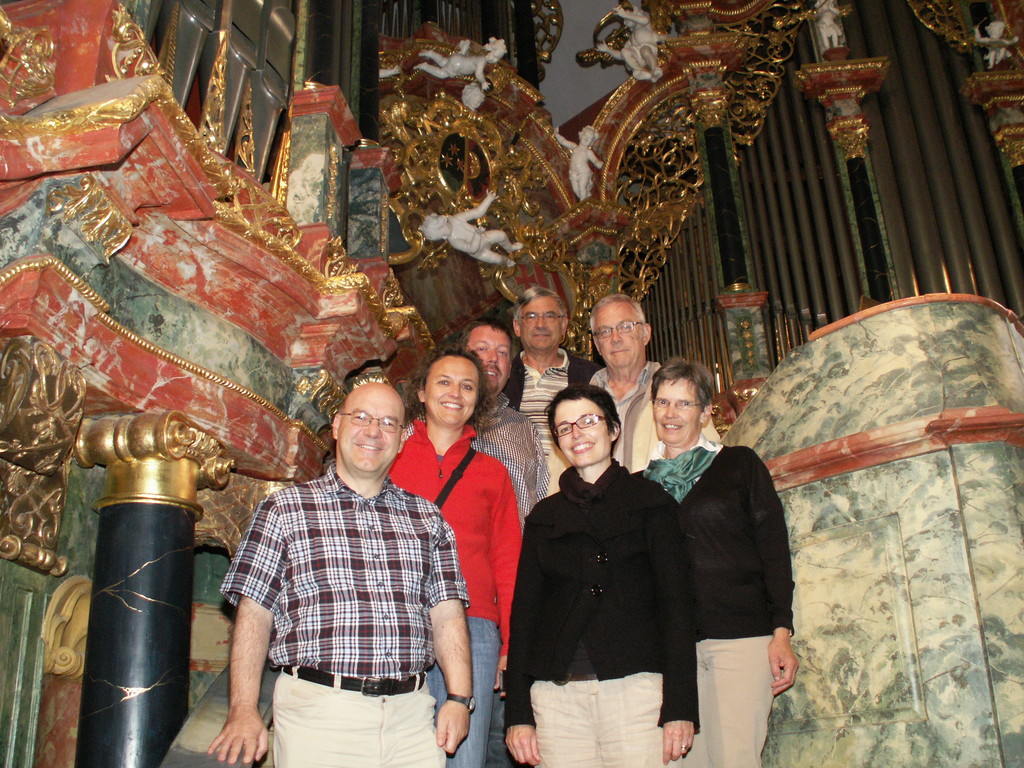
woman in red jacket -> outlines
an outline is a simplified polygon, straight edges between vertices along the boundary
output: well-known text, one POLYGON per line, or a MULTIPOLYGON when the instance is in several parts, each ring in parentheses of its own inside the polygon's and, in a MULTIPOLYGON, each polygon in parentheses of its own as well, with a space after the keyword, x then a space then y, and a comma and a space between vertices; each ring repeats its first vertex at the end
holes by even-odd
MULTIPOLYGON (((449 768, 483 768, 493 688, 497 683, 498 672, 504 669, 507 652, 509 617, 521 542, 516 499, 506 468, 492 457, 470 450, 476 424, 492 411, 483 368, 475 355, 460 348, 436 349, 422 360, 406 392, 407 417, 413 429, 391 470, 391 478, 398 486, 436 502, 454 532, 461 566, 471 600, 467 612, 473 662, 473 711, 468 737, 448 761, 449 768)), ((448 698, 441 672, 435 667, 428 675, 430 690, 440 705, 448 698)))

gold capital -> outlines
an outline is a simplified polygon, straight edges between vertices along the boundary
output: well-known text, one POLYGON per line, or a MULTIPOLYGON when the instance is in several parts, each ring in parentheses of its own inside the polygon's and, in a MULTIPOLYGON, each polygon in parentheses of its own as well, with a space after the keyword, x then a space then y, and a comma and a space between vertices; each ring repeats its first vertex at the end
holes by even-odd
POLYGON ((201 430, 181 412, 168 412, 104 417, 84 420, 75 445, 75 459, 83 468, 99 464, 107 467, 104 495, 93 504, 96 509, 113 504, 146 502, 170 504, 187 508, 200 517, 202 509, 196 500, 198 488, 225 486, 234 463, 220 443, 201 430))
POLYGON ((1013 124, 1005 124, 996 129, 994 133, 997 144, 1008 159, 1011 167, 1024 166, 1024 123, 1015 123, 1013 124))
POLYGON ((828 131, 842 152, 845 159, 849 160, 853 158, 865 158, 867 154, 867 145, 869 128, 866 119, 862 116, 853 116, 834 119, 827 124, 828 131))
POLYGON ((691 98, 697 117, 705 128, 721 127, 727 115, 728 107, 728 95, 724 89, 710 89, 697 91, 691 98))

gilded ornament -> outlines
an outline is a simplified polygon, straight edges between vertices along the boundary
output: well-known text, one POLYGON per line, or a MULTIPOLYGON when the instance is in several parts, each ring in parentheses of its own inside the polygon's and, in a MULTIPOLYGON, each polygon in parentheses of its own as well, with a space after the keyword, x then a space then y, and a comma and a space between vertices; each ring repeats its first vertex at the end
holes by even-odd
POLYGON ((255 145, 253 133, 253 119, 251 78, 246 78, 243 97, 239 115, 239 126, 236 134, 235 153, 236 159, 239 165, 250 173, 255 173, 255 145))
POLYGON ((944 39, 954 48, 963 53, 969 52, 973 43, 972 37, 967 28, 964 17, 964 8, 958 0, 908 0, 909 5, 920 22, 930 30, 944 39))
POLYGON ((62 582, 50 597, 42 627, 42 637, 44 646, 43 673, 73 679, 80 679, 84 671, 86 641, 91 600, 92 580, 78 574, 62 582))
POLYGON ((282 206, 286 206, 288 193, 288 178, 291 166, 291 151, 292 133, 290 112, 284 112, 284 126, 281 132, 281 140, 274 164, 271 179, 271 193, 282 206))
POLYGON ((345 398, 345 392, 325 369, 321 369, 315 378, 304 377, 296 384, 296 390, 310 400, 318 411, 331 422, 345 398))
MULTIPOLYGON (((256 479, 235 473, 228 485, 221 490, 201 489, 197 495, 197 501, 203 510, 203 515, 196 525, 196 546, 206 545, 225 548, 230 556, 234 556, 243 534, 248 527, 255 507, 272 493, 290 486, 290 483, 256 479)), ((328 448, 321 442, 325 453, 328 448)))
POLYGON ((55 46, 50 31, 44 27, 25 29, 15 28, 6 13, 0 8, 0 99, 12 108, 20 102, 34 99, 48 93, 54 86, 56 65, 55 46))
POLYGON ((535 40, 538 63, 538 75, 540 80, 544 79, 545 73, 543 65, 551 62, 552 54, 559 42, 564 24, 564 19, 560 0, 532 0, 531 6, 535 32, 535 40))
POLYGON ((103 185, 93 175, 85 175, 76 183, 70 183, 52 190, 48 196, 47 211, 50 215, 60 213, 64 220, 78 229, 85 240, 100 247, 105 263, 129 241, 133 231, 132 225, 111 198, 103 185))
POLYGON ((1024 123, 1015 123, 1001 125, 993 132, 998 146, 1006 156, 1011 167, 1015 168, 1024 164, 1024 123))
POLYGON ((117 3, 113 11, 113 22, 112 35, 114 43, 111 49, 111 63, 113 71, 122 79, 164 73, 156 56, 149 46, 141 29, 121 3, 117 3))
POLYGON ((60 576, 67 570, 66 558, 56 555, 56 549, 65 500, 70 453, 84 409, 85 385, 83 377, 76 367, 61 359, 53 349, 38 339, 17 337, 7 343, 0 361, 0 470, 3 478, 0 493, 0 556, 42 572, 60 576))
POLYGON ((728 96, 723 89, 710 89, 697 91, 692 97, 693 108, 698 119, 705 128, 721 127, 724 123, 728 112, 728 96))
MULTIPOLYGON (((328 183, 326 193, 326 205, 325 216, 328 223, 332 224, 337 220, 338 206, 338 181, 340 160, 338 151, 336 146, 332 143, 329 149, 328 174, 328 183)), ((380 242, 387 242, 386 236, 380 242)), ((386 222, 386 216, 381 219, 386 222)))
POLYGON ((198 488, 222 488, 227 482, 235 460, 228 458, 223 446, 179 411, 158 412, 84 419, 74 446, 74 457, 77 463, 86 468, 99 464, 107 466, 104 495, 93 504, 96 509, 112 504, 142 502, 171 504, 183 507, 200 516, 202 511, 195 498, 198 488))
POLYGON ((866 119, 862 116, 837 118, 828 122, 826 127, 846 160, 854 158, 863 158, 867 156, 869 128, 866 119))
POLYGON ((228 141, 224 128, 226 89, 227 55, 229 39, 227 31, 221 30, 219 34, 219 42, 215 59, 207 86, 207 94, 204 101, 199 130, 200 135, 208 148, 216 152, 222 152, 226 149, 228 141))

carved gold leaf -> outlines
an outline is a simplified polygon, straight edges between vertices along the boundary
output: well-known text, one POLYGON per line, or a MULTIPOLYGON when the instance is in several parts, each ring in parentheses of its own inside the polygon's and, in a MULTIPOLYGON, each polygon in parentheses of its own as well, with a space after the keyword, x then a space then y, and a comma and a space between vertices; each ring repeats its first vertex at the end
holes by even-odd
POLYGON ((228 140, 224 130, 224 118, 226 90, 227 55, 229 39, 227 31, 221 30, 219 34, 219 42, 216 56, 207 87, 207 94, 204 100, 199 132, 207 146, 214 151, 222 151, 226 150, 228 140))
POLYGON ((12 107, 20 102, 40 96, 48 92, 54 85, 56 64, 55 47, 50 31, 45 27, 25 29, 15 28, 6 13, 0 8, 0 99, 12 107))
POLYGON ((539 79, 543 80, 545 75, 544 64, 550 63, 553 53, 559 42, 564 24, 564 19, 560 0, 532 0, 531 5, 534 26, 539 79))
POLYGON ((234 555, 243 534, 248 527, 254 509, 261 501, 274 492, 290 486, 290 483, 259 480, 235 473, 226 488, 219 490, 204 489, 199 491, 197 499, 203 510, 203 515, 196 525, 196 546, 206 545, 225 548, 230 556, 234 555))
POLYGON ((113 70, 121 79, 164 73, 155 54, 149 46, 141 29, 121 3, 114 6, 112 35, 114 43, 111 49, 111 62, 113 70))
POLYGON ((297 391, 309 398, 318 411, 330 421, 332 421, 345 397, 344 389, 335 381, 328 371, 320 369, 315 378, 303 377, 296 386, 297 391))
POLYGON ((104 186, 91 175, 85 175, 76 183, 70 183, 53 189, 48 196, 47 211, 51 215, 60 213, 65 221, 77 227, 86 241, 99 245, 105 263, 129 241, 133 231, 132 225, 110 197, 104 186))
POLYGON ((957 0, 908 0, 909 5, 920 22, 933 32, 946 40, 952 47, 961 52, 965 53, 971 51, 973 40, 965 22, 963 4, 957 0))

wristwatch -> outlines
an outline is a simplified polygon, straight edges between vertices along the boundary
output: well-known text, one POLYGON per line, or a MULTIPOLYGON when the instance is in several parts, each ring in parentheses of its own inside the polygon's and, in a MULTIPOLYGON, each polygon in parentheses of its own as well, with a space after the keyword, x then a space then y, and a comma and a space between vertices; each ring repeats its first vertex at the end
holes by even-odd
POLYGON ((447 701, 453 701, 462 704, 467 707, 470 713, 473 713, 476 707, 476 702, 475 697, 471 696, 467 697, 449 693, 447 696, 447 701))

